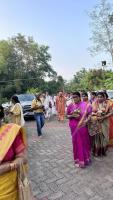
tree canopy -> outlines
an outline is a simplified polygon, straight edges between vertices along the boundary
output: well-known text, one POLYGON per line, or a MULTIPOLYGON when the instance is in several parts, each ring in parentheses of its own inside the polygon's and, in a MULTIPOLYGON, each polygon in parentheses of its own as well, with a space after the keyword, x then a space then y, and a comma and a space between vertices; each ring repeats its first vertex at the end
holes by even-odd
POLYGON ((113 71, 111 70, 95 69, 91 69, 87 70, 84 68, 82 69, 75 74, 73 79, 66 85, 67 90, 70 91, 75 92, 73 91, 79 90, 92 91, 106 89, 113 89, 113 71))
MULTIPOLYGON (((0 93, 1 97, 8 97, 8 98, 15 93, 23 93, 27 91, 31 88, 37 88, 41 90, 46 89, 50 90, 49 86, 49 82, 45 81, 48 76, 50 80, 50 84, 53 81, 55 85, 54 87, 56 87, 51 91, 53 92, 57 91, 59 89, 59 84, 60 84, 63 84, 63 77, 62 79, 62 83, 59 79, 59 77, 56 72, 50 64, 51 58, 51 56, 49 52, 49 47, 44 45, 40 45, 36 42, 34 41, 33 37, 25 37, 24 35, 18 34, 17 36, 10 38, 7 40, 1 40, 0 43, 0 93)), ((61 85, 60 85, 61 88, 63 86, 61 85)))
POLYGON ((89 13, 91 29, 91 38, 90 38, 92 43, 91 47, 89 49, 92 55, 94 55, 100 52, 106 52, 110 55, 113 65, 113 4, 109 3, 108 0, 100 0, 100 3, 94 7, 92 11, 89 13))

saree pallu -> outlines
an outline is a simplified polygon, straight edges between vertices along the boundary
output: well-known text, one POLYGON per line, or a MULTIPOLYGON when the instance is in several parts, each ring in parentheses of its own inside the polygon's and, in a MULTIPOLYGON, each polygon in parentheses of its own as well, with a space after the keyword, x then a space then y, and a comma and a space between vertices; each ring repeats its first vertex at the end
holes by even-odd
MULTIPOLYGON (((9 149, 11 148, 15 141, 15 139, 19 136, 17 135, 21 135, 22 137, 23 144, 26 145, 25 138, 25 133, 23 129, 19 126, 15 124, 5 124, 7 125, 3 125, 0 129, 0 164, 1 164, 5 163, 4 159, 6 156, 7 154, 7 162, 10 162, 10 153, 8 158, 8 155, 9 149), (9 161, 8 159, 9 157, 9 161)), ((0 200, 18 200, 18 192, 17 177, 17 173, 15 170, 2 174, 4 175, 0 175, 0 200)), ((19 151, 19 147, 22 148, 22 144, 19 145, 21 146, 17 146, 17 150, 19 151)))

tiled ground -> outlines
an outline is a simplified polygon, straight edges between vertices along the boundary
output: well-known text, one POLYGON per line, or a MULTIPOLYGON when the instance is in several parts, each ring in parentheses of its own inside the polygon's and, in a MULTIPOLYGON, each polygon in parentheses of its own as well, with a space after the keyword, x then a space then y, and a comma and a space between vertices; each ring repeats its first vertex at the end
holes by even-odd
POLYGON ((92 159, 92 165, 84 169, 79 169, 75 167, 73 161, 71 140, 70 131, 68 127, 68 122, 61 123, 54 119, 48 122, 47 121, 43 130, 43 137, 39 140, 37 139, 37 135, 35 121, 28 121, 26 124, 28 136, 28 145, 30 172, 30 177, 34 194, 38 200, 113 200, 113 149, 109 150, 108 156, 98 160, 92 159))

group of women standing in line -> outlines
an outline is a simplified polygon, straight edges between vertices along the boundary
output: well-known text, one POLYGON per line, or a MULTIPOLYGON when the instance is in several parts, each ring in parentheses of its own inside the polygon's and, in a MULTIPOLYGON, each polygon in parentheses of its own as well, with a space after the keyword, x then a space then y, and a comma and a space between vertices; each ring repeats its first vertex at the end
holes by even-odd
POLYGON ((107 94, 104 92, 98 92, 96 97, 96 93, 92 93, 93 98, 89 102, 87 93, 82 93, 82 98, 80 93, 79 92, 75 92, 72 97, 74 102, 70 104, 67 108, 67 116, 69 119, 69 125, 71 130, 73 149, 74 161, 76 166, 79 167, 83 168, 91 163, 91 154, 96 157, 101 156, 105 156, 107 151, 108 147, 113 145, 111 142, 113 138, 113 129, 111 132, 111 128, 110 125, 112 125, 113 126, 111 121, 113 120, 112 115, 113 115, 112 106, 113 105, 112 101, 107 98, 107 94))

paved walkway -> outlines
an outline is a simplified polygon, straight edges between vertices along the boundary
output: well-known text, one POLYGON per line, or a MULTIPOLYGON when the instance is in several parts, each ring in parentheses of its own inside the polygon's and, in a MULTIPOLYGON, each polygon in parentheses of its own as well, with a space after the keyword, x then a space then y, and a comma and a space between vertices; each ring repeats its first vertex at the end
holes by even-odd
POLYGON ((30 177, 34 194, 38 200, 113 200, 113 150, 108 151, 108 156, 102 159, 98 160, 92 160, 92 165, 84 169, 80 169, 75 167, 73 161, 71 139, 70 133, 67 122, 63 123, 58 122, 55 120, 49 121, 51 122, 46 122, 45 126, 43 130, 44 134, 40 141, 37 138, 36 128, 35 121, 29 122, 26 123, 28 135, 29 153, 30 177))

